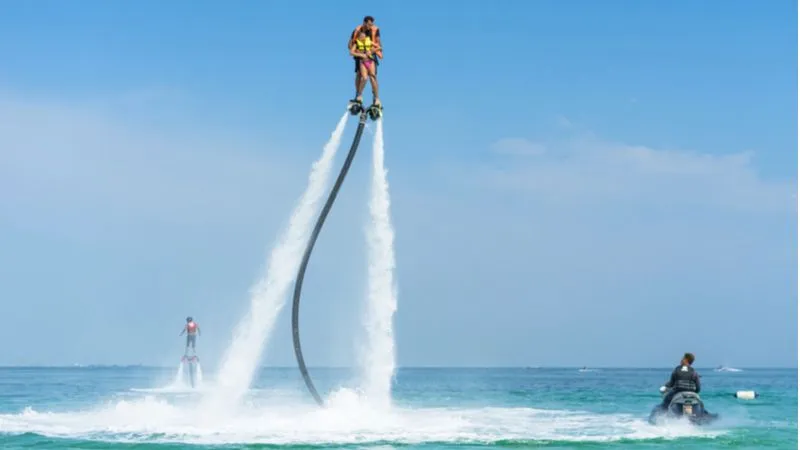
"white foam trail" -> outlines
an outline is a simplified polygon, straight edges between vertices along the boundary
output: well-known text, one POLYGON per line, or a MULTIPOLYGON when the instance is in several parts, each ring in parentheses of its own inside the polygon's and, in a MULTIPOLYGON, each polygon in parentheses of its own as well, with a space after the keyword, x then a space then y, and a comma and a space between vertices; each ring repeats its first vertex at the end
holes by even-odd
POLYGON ((355 396, 340 392, 328 408, 282 404, 281 398, 263 398, 260 405, 245 406, 233 416, 219 418, 210 416, 195 404, 192 397, 174 398, 171 402, 154 396, 113 402, 93 408, 67 412, 51 412, 26 408, 20 413, 0 413, 0 434, 13 435, 35 433, 54 438, 86 439, 96 442, 161 443, 241 446, 245 444, 286 445, 302 446, 315 445, 331 446, 354 445, 359 447, 392 444, 416 446, 427 444, 477 445, 484 446, 503 441, 530 441, 527 446, 536 446, 537 442, 559 441, 608 443, 622 439, 667 439, 697 437, 713 437, 725 434, 726 430, 697 428, 686 423, 667 426, 651 426, 638 414, 596 414, 587 412, 498 407, 466 408, 394 408, 385 412, 363 407, 355 396))
POLYGON ((181 363, 179 363, 173 383, 171 387, 176 387, 174 388, 182 387, 184 384, 184 365, 182 361, 181 363))
POLYGON ((366 341, 361 358, 363 381, 362 389, 370 404, 384 408, 391 405, 391 387, 395 369, 395 352, 392 320, 397 306, 397 295, 394 277, 395 260, 393 244, 394 232, 391 222, 389 190, 384 159, 384 152, 382 120, 377 120, 373 148, 372 185, 371 189, 370 212, 371 219, 367 231, 369 259, 368 298, 365 317, 366 341))
POLYGON ((196 387, 200 388, 202 387, 203 379, 203 373, 199 362, 197 362, 196 365, 196 387))
POLYGON ((348 116, 346 111, 340 119, 328 142, 324 147, 321 157, 313 164, 306 190, 294 210, 289 223, 282 236, 270 255, 269 264, 265 275, 251 290, 251 309, 236 329, 231 344, 224 357, 217 379, 217 385, 208 400, 215 411, 225 410, 239 402, 249 387, 256 371, 265 342, 274 325, 276 317, 284 305, 286 292, 292 281, 301 259, 319 201, 323 194, 329 178, 333 158, 339 146, 348 116))

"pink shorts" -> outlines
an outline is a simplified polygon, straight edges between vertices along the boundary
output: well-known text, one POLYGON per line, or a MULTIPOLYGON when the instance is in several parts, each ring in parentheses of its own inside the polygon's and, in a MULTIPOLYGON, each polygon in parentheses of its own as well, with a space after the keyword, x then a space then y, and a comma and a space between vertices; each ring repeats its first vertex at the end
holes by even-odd
POLYGON ((364 59, 363 58, 362 63, 367 70, 370 70, 372 67, 373 61, 370 59, 364 59))

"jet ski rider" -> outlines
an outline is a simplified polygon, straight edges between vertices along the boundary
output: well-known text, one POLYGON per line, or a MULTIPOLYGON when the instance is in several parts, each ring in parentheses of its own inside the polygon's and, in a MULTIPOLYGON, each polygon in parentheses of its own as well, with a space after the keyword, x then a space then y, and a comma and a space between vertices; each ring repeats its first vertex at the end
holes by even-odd
POLYGON ((663 409, 667 409, 673 397, 679 392, 690 392, 699 393, 701 388, 699 375, 692 366, 695 359, 694 354, 686 352, 679 365, 675 367, 668 382, 661 388, 663 393, 667 389, 671 389, 664 397, 661 405, 663 409))

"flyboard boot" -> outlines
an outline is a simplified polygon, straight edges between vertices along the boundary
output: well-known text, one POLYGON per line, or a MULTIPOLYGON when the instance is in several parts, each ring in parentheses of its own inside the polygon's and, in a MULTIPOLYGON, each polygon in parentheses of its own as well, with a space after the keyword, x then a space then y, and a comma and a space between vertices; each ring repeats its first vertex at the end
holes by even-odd
POLYGON ((353 115, 357 115, 362 112, 363 108, 362 100, 358 97, 355 98, 349 101, 348 105, 348 109, 352 116, 353 115))
POLYGON ((383 112, 383 108, 380 102, 377 103, 373 102, 373 104, 369 107, 367 111, 370 119, 374 121, 382 117, 383 112))

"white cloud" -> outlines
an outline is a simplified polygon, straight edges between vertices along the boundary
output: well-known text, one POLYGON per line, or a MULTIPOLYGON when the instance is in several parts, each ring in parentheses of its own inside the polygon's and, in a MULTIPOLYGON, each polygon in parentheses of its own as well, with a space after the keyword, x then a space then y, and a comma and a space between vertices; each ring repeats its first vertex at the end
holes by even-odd
POLYGON ((562 115, 559 115, 556 120, 557 120, 558 127, 559 126, 563 128, 573 128, 575 125, 569 119, 562 115))
POLYGON ((520 138, 505 138, 507 139, 502 139, 492 144, 491 149, 494 153, 502 154, 524 156, 530 156, 543 154, 546 150, 543 145, 520 138))
POLYGON ((201 127, 179 136, 150 126, 127 125, 91 110, 51 104, 0 98, 0 207, 6 217, 32 216, 94 212, 102 216, 180 224, 243 221, 262 216, 271 199, 285 196, 285 186, 297 183, 299 196, 303 179, 291 176, 308 170, 267 154, 262 143, 254 143, 215 134, 201 127))
MULTIPOLYGON (((784 212, 796 209, 796 180, 770 180, 760 176, 753 164, 754 152, 747 152, 719 155, 687 151, 655 149, 643 146, 608 142, 593 138, 582 137, 547 145, 548 152, 540 151, 531 159, 515 159, 510 166, 498 168, 474 168, 484 184, 498 188, 529 193, 539 199, 560 202, 644 202, 656 205, 687 205, 729 208, 740 210, 767 212, 784 212)), ((512 139, 515 149, 543 149, 546 147, 535 142, 512 139)), ((500 140, 497 145, 507 145, 508 140, 500 140)))

